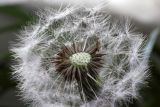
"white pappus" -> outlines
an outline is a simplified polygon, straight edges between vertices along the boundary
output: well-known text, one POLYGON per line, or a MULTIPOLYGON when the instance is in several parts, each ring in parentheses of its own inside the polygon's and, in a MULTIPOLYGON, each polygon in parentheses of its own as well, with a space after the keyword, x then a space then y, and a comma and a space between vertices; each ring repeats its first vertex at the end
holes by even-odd
POLYGON ((138 92, 147 76, 148 72, 147 58, 144 54, 143 46, 144 46, 144 36, 134 31, 128 19, 120 17, 116 17, 95 9, 93 8, 81 8, 67 7, 66 9, 54 10, 50 8, 42 12, 36 23, 28 26, 20 33, 18 41, 12 48, 11 50, 17 62, 13 67, 14 71, 14 76, 19 83, 18 87, 24 100, 34 107, 107 107, 115 107, 122 102, 128 102, 134 98, 138 98, 138 92))

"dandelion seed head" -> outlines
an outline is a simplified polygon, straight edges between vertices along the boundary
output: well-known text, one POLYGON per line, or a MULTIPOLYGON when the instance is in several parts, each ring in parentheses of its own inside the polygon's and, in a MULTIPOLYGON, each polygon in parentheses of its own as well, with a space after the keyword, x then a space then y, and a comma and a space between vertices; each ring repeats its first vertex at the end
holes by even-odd
POLYGON ((143 83, 147 76, 147 61, 143 51, 144 40, 143 35, 135 32, 129 21, 129 19, 117 17, 105 13, 99 10, 88 8, 68 8, 61 9, 57 11, 50 8, 43 12, 41 12, 38 22, 25 28, 20 34, 18 42, 13 47, 11 50, 16 58, 17 64, 13 66, 15 79, 19 82, 18 86, 24 99, 30 103, 34 107, 105 107, 103 106, 111 107, 116 107, 117 102, 128 102, 132 99, 138 97, 138 91, 143 83))

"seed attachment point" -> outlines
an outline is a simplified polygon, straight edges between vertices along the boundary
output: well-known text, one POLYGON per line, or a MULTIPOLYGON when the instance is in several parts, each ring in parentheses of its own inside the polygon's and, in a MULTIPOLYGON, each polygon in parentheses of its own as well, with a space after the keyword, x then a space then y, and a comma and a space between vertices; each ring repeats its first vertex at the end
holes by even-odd
POLYGON ((87 66, 88 62, 89 64, 91 60, 91 55, 89 53, 83 52, 80 52, 76 53, 71 56, 70 56, 69 60, 70 58, 71 64, 73 64, 75 66, 87 66))

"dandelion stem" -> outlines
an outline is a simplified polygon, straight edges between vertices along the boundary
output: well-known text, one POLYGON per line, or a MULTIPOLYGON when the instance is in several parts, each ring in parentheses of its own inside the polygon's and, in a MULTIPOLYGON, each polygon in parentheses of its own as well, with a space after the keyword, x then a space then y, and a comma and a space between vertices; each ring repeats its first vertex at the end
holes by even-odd
POLYGON ((156 28, 151 32, 150 37, 145 49, 145 55, 148 59, 149 57, 150 56, 155 44, 159 34, 160 30, 159 26, 158 28, 156 28))

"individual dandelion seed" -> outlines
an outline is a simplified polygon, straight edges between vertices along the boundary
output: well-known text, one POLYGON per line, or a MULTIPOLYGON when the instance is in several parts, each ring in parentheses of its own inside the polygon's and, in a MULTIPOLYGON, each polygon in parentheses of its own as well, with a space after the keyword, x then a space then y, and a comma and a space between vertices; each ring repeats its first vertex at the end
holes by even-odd
POLYGON ((65 80, 68 81, 73 82, 71 81, 76 81, 78 84, 79 91, 82 98, 84 101, 85 99, 88 101, 93 100, 97 95, 100 89, 99 71, 100 69, 103 65, 103 54, 99 52, 100 50, 100 43, 96 40, 97 41, 93 44, 88 44, 86 41, 86 48, 83 44, 85 43, 83 42, 77 43, 73 43, 70 47, 64 46, 57 55, 54 60, 55 65, 56 67, 56 71, 60 73, 64 76, 65 80))
POLYGON ((58 11, 50 8, 41 13, 38 22, 33 25, 29 25, 25 30, 20 33, 19 39, 15 46, 11 49, 17 62, 15 66, 13 66, 15 78, 19 81, 18 87, 23 98, 27 101, 34 107, 105 107, 115 107, 122 102, 128 103, 131 99, 135 99, 139 96, 138 91, 146 78, 147 76, 147 59, 143 52, 144 40, 143 35, 135 32, 133 28, 130 24, 129 19, 117 17, 103 12, 94 8, 70 8, 68 7, 58 11))

